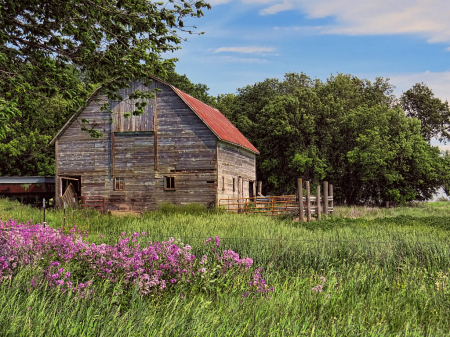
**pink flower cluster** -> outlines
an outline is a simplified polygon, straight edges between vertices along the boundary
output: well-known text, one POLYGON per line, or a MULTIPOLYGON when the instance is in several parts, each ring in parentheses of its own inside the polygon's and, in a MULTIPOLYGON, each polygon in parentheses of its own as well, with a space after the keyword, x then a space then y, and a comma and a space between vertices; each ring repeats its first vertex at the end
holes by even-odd
POLYGON ((314 292, 321 293, 323 289, 323 285, 325 284, 326 280, 327 279, 323 276, 320 277, 321 280, 321 284, 319 284, 312 288, 313 293, 314 292))
MULTIPOLYGON (((191 253, 191 246, 178 243, 172 238, 164 242, 150 242, 141 246, 137 239, 148 236, 146 233, 134 233, 129 237, 122 233, 117 244, 113 245, 89 243, 87 239, 87 232, 83 233, 75 227, 66 235, 62 230, 28 222, 24 224, 12 219, 5 222, 0 221, 0 284, 14 276, 19 266, 30 265, 43 267, 41 278, 34 278, 31 282, 31 287, 37 287, 43 282, 52 287, 58 287, 63 291, 79 292, 83 298, 86 294, 86 288, 97 281, 108 280, 115 283, 122 281, 128 285, 137 287, 141 295, 163 291, 166 287, 180 284, 186 284, 208 273, 206 266, 209 257, 205 255, 199 260, 191 253), (90 281, 76 284, 78 279, 74 277, 72 268, 81 279, 90 281)), ((231 250, 217 251, 220 246, 220 239, 216 236, 213 249, 215 258, 211 263, 211 267, 217 263, 221 265, 223 272, 232 269, 246 270, 252 266, 253 260, 249 258, 240 259, 238 254, 231 250)), ((266 292, 267 288, 258 268, 250 285, 256 287, 256 292, 266 292)), ((212 239, 207 239, 205 244, 212 243, 212 239)))

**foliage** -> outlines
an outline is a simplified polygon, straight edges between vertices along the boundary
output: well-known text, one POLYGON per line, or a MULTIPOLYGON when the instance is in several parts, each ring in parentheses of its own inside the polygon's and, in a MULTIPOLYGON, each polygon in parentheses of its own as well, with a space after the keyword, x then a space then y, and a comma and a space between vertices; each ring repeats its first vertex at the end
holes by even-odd
MULTIPOLYGON (((68 97, 63 94, 56 94, 52 97, 42 96, 36 96, 31 93, 23 93, 18 100, 22 112, 8 117, 7 129, 4 133, 4 137, 0 140, 0 160, 4 163, 0 168, 0 175, 54 175, 54 148, 47 144, 75 111, 79 108, 83 101, 68 97)), ((94 86, 83 84, 80 72, 73 68, 65 69, 69 86, 78 92, 80 98, 87 98, 94 86)))
POLYGON ((387 201, 394 203, 405 203, 412 200, 428 200, 439 188, 447 186, 450 180, 448 159, 441 155, 438 149, 430 146, 421 135, 420 122, 415 118, 407 118, 399 106, 388 80, 377 78, 374 83, 349 75, 339 74, 331 77, 325 82, 311 79, 304 74, 285 74, 284 80, 270 79, 238 90, 236 94, 218 96, 215 103, 258 149, 262 153, 257 158, 257 174, 259 179, 265 182, 264 189, 269 194, 295 193, 297 177, 317 183, 326 180, 335 186, 335 200, 342 203, 353 204, 369 203, 381 204, 387 201))
POLYGON ((191 17, 202 17, 202 8, 211 8, 208 4, 202 1, 172 1, 171 5, 141 0, 130 2, 107 0, 100 3, 87 0, 75 0, 59 2, 37 0, 16 2, 11 0, 2 0, 0 28, 1 54, 0 62, 6 93, 13 95, 14 90, 38 89, 37 92, 45 92, 50 95, 64 91, 69 96, 77 91, 67 86, 63 70, 72 65, 78 68, 89 77, 91 82, 105 84, 111 95, 135 76, 144 78, 149 74, 164 74, 173 64, 173 60, 162 60, 159 54, 177 49, 181 39, 177 31, 183 30, 192 33, 190 29, 185 29, 185 20, 191 17), (33 70, 41 70, 40 86, 30 85, 28 77, 33 70))
POLYGON ((188 78, 186 74, 182 75, 179 74, 174 71, 168 71, 166 81, 184 92, 194 97, 207 104, 212 104, 214 100, 214 97, 210 96, 208 92, 209 89, 206 84, 197 83, 197 84, 192 83, 188 78))
POLYGON ((421 134, 428 142, 434 137, 442 141, 448 141, 450 136, 450 108, 447 101, 443 102, 438 98, 434 96, 433 91, 423 83, 417 83, 403 94, 401 98, 401 104, 408 117, 415 117, 421 121, 421 134))

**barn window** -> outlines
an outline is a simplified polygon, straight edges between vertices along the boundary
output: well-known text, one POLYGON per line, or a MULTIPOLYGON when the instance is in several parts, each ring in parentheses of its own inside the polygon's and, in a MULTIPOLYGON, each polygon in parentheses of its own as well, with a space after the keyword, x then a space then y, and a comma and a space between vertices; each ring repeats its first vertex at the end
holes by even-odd
POLYGON ((235 178, 233 178, 233 192, 235 192, 235 178))
POLYGON ((222 190, 225 191, 225 179, 223 175, 222 178, 222 183, 223 185, 222 190))
POLYGON ((114 178, 114 190, 116 191, 120 191, 124 190, 124 178, 122 177, 118 177, 114 178))
POLYGON ((175 177, 169 177, 165 176, 164 179, 164 190, 175 190, 175 177))

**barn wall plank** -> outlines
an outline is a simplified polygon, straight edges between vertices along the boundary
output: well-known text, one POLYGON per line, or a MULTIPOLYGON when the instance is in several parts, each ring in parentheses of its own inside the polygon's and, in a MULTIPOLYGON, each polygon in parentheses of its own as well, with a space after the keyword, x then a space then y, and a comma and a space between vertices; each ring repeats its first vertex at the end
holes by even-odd
POLYGON ((255 154, 249 151, 231 144, 219 141, 218 144, 218 174, 219 186, 218 191, 219 195, 219 199, 249 197, 249 182, 256 181, 255 154), (233 186, 233 177, 234 179, 234 189, 233 186), (243 180, 239 179, 240 176, 243 180))

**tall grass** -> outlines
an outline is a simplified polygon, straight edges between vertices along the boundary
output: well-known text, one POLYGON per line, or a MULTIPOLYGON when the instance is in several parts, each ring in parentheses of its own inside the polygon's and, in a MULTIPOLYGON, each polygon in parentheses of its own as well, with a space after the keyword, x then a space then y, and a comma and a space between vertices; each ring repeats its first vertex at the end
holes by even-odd
MULTIPOLYGON (((434 203, 412 208, 378 209, 337 208, 335 217, 318 222, 303 223, 261 216, 230 215, 189 206, 181 210, 167 205, 158 212, 118 217, 113 217, 82 210, 71 210, 66 213, 65 229, 75 226, 89 231, 91 241, 113 243, 121 233, 148 232, 150 241, 162 240, 172 236, 190 244, 196 254, 202 254, 204 237, 220 236, 223 248, 231 248, 243 256, 253 257, 255 265, 263 267, 267 282, 276 288, 271 300, 245 298, 237 291, 210 295, 200 292, 184 293, 175 289, 169 296, 148 298, 131 295, 124 304, 110 287, 106 287, 92 300, 75 300, 52 291, 35 290, 27 291, 26 284, 33 270, 24 269, 13 282, 0 288, 0 335, 75 336, 251 336, 259 335, 278 336, 361 336, 446 336, 450 334, 450 239, 450 203, 434 203), (321 282, 320 276, 326 277, 321 294, 311 290, 321 282), (360 217, 356 219, 348 218, 358 213, 360 217)), ((42 212, 36 209, 0 200, 0 218, 42 221, 42 212)), ((63 227, 63 214, 59 209, 47 212, 47 223, 54 227, 63 227)))

